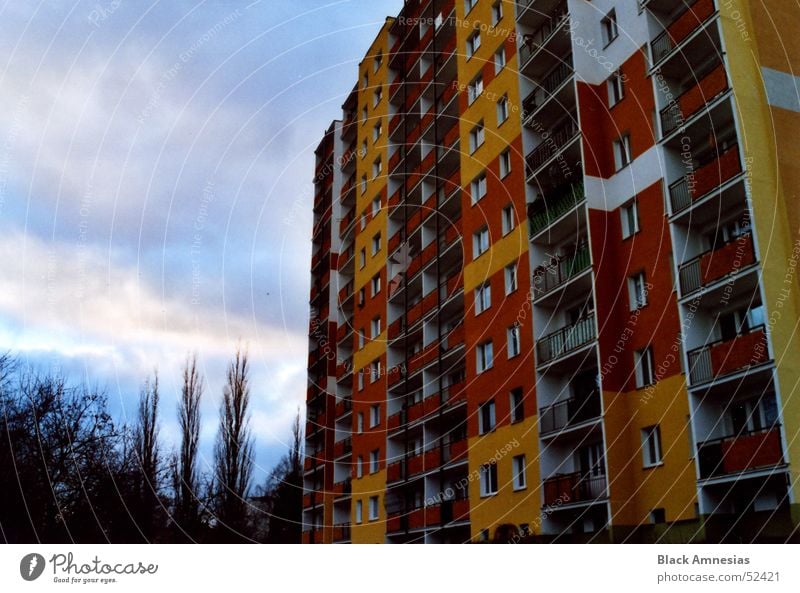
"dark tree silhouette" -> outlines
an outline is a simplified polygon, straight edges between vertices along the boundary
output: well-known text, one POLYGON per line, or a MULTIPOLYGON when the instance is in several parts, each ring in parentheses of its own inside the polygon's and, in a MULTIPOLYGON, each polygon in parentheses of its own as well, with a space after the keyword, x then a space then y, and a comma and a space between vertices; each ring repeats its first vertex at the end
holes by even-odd
POLYGON ((161 483, 161 459, 159 442, 158 413, 160 395, 158 373, 155 372, 152 382, 147 378, 140 393, 137 420, 134 431, 134 440, 135 454, 139 464, 138 470, 135 474, 136 516, 144 537, 149 541, 153 539, 164 518, 160 499, 161 483))

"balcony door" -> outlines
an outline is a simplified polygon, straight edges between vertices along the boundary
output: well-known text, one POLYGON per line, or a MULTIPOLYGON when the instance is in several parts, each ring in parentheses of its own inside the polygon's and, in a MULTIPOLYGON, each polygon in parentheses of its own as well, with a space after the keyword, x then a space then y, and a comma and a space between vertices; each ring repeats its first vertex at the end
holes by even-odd
POLYGON ((601 476, 605 475, 605 471, 603 447, 602 443, 596 443, 580 449, 578 453, 580 473, 583 477, 588 477, 601 476))
POLYGON ((774 395, 767 394, 760 398, 756 397, 734 402, 731 407, 730 420, 732 435, 743 435, 764 430, 776 425, 778 416, 777 407, 774 395))

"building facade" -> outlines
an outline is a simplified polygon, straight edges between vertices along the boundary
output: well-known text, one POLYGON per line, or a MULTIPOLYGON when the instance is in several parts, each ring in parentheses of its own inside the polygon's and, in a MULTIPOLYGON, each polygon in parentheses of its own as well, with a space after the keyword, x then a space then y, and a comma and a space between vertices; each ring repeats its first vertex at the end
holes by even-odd
POLYGON ((800 516, 793 460, 800 458, 800 404, 795 396, 800 356, 796 327, 800 310, 796 266, 800 251, 800 210, 795 194, 800 182, 792 133, 800 130, 800 100, 790 63, 800 57, 797 9, 778 1, 766 12, 743 0, 520 0, 413 0, 384 24, 359 67, 357 83, 316 150, 303 542, 434 543, 505 541, 782 541, 792 536, 800 516))

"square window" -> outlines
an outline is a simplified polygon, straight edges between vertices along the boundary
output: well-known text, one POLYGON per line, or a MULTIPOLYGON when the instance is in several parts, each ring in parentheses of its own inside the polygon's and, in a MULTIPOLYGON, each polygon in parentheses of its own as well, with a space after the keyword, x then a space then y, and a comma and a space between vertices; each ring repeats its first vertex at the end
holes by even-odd
POLYGON ((479 434, 485 434, 494 430, 496 426, 496 417, 495 404, 494 400, 490 400, 480 405, 478 410, 479 416, 479 434))
POLYGON ((506 63, 506 59, 505 48, 502 44, 499 49, 495 52, 494 57, 495 70, 495 74, 497 74, 505 67, 506 63))
POLYGON ((381 248, 381 233, 377 233, 372 240, 372 250, 371 252, 373 256, 379 252, 381 248))
POLYGON ((480 47, 481 42, 480 31, 476 29, 469 37, 467 40, 467 54, 466 52, 467 59, 470 59, 477 51, 480 47))
POLYGON ((630 134, 625 134, 613 142, 615 165, 617 171, 618 171, 629 165, 632 159, 630 140, 630 134))
POLYGON ((491 341, 489 341, 482 344, 479 344, 476 351, 477 361, 476 367, 479 374, 493 367, 493 345, 491 341))
POLYGON ((502 221, 501 220, 502 232, 503 236, 507 235, 516 227, 515 220, 515 213, 514 208, 512 203, 502 209, 501 215, 502 221))
POLYGON ((488 309, 491 305, 491 287, 488 281, 487 283, 475 289, 475 314, 477 315, 488 309))
POLYGON ((379 471, 379 457, 380 453, 379 449, 371 450, 370 457, 370 473, 375 473, 379 471))
POLYGON ((374 428, 380 424, 380 404, 373 404, 370 409, 370 428, 374 428))
POLYGON ((505 273, 505 294, 508 295, 516 291, 518 287, 517 272, 517 264, 515 263, 505 267, 504 275, 505 273))
POLYGON ((512 459, 513 490, 520 490, 525 489, 527 485, 526 480, 526 459, 525 455, 519 455, 512 458, 512 459))
POLYGON ((637 389, 654 384, 654 373, 652 347, 648 347, 634 352, 635 376, 637 389))
POLYGON ((371 496, 369 499, 369 520, 372 521, 379 519, 379 501, 378 496, 371 496))
POLYGON ((484 227, 473 234, 473 259, 475 259, 484 253, 489 250, 489 231, 487 227, 484 227))
POLYGON ((372 296, 373 298, 380 293, 381 287, 381 278, 380 274, 378 274, 372 278, 371 283, 372 296))
POLYGON ((647 284, 646 284, 644 272, 640 272, 628 278, 629 306, 630 310, 633 311, 644 307, 647 303, 647 284))
POLYGON ((468 104, 472 104, 483 92, 483 83, 482 76, 478 75, 468 86, 468 104))
POLYGON ((361 524, 363 520, 363 502, 357 499, 355 507, 355 524, 361 524))
POLYGON ((625 239, 636 233, 640 230, 639 225, 638 208, 637 201, 633 200, 628 204, 622 207, 620 211, 622 231, 622 238, 625 239))
POLYGON ((471 201, 473 205, 486 195, 487 187, 487 182, 485 173, 482 173, 471 182, 470 190, 471 192, 471 201))
POLYGON ((645 468, 657 465, 662 462, 660 426, 654 425, 641 430, 643 462, 645 468))
POLYGON ((503 9, 502 0, 498 0, 492 7, 492 26, 497 26, 500 21, 502 20, 503 16, 503 9))
POLYGON ((497 469, 497 465, 493 463, 481 466, 480 471, 480 494, 482 497, 496 494, 498 490, 497 469))
POLYGON ((518 356, 520 353, 520 330, 519 325, 515 324, 507 329, 507 354, 509 359, 518 356))
POLYGON ((510 149, 507 149, 499 155, 499 177, 502 179, 506 177, 511 171, 511 158, 510 149))
POLYGON ((624 91, 623 78, 620 71, 618 70, 611 75, 607 81, 608 99, 608 103, 609 107, 612 107, 621 101, 624 97, 624 91))
POLYGON ((510 393, 510 411, 511 423, 516 423, 522 421, 524 418, 524 400, 522 388, 515 388, 510 393))
POLYGON ((497 114, 498 126, 502 125, 509 117, 509 104, 507 96, 503 95, 497 103, 497 114))
POLYGON ((615 11, 613 8, 601 21, 602 36, 604 44, 604 46, 607 46, 616 39, 618 35, 617 16, 615 11))
POLYGON ((470 135, 470 153, 474 153, 480 146, 482 146, 485 140, 485 131, 483 121, 481 121, 471 130, 470 135))

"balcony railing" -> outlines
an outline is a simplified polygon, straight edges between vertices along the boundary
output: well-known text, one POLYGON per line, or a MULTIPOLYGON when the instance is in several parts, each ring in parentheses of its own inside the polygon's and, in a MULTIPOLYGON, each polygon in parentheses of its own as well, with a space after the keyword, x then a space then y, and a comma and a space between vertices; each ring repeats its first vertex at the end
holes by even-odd
POLYGON ((527 174, 530 178, 539 168, 562 149, 577 135, 579 131, 573 116, 569 115, 566 123, 551 133, 542 135, 542 141, 526 156, 527 174))
POLYGON ((567 3, 565 2, 556 7, 547 18, 541 27, 532 34, 523 36, 523 43, 520 49, 520 56, 522 65, 526 64, 530 58, 538 52, 559 30, 569 19, 569 14, 567 3))
POLYGON ((348 478, 340 482, 335 483, 333 486, 333 492, 334 496, 340 497, 350 495, 352 491, 351 483, 351 479, 348 478))
POLYGON ((598 418, 601 414, 600 397, 599 392, 593 391, 587 395, 580 397, 574 397, 540 409, 540 433, 544 434, 564 429, 598 418))
POLYGON ((775 425, 764 429, 744 432, 718 439, 705 441, 698 444, 698 461, 701 479, 705 479, 735 474, 752 470, 778 466, 784 464, 784 459, 779 426, 775 425))
POLYGON ((708 73, 692 87, 688 89, 663 109, 660 113, 663 134, 666 135, 680 126, 687 120, 721 94, 728 90, 729 86, 724 64, 720 64, 708 73))
POLYGON ((550 506, 571 504, 581 502, 589 502, 607 497, 607 481, 605 475, 594 475, 577 473, 556 475, 544 481, 544 493, 545 505, 550 506))
POLYGON ((523 119, 527 119, 531 115, 574 73, 574 69, 572 65, 572 56, 570 55, 561 60, 543 79, 525 99, 523 102, 523 119))
POLYGON ((555 258, 546 265, 538 267, 534 272, 533 283, 535 297, 540 297, 567 282, 589 268, 591 264, 590 253, 588 243, 578 246, 574 254, 555 258))
POLYGON ((552 224, 552 222, 558 219, 568 212, 574 209, 576 205, 584 201, 585 197, 583 182, 578 182, 560 190, 555 192, 552 196, 546 196, 538 202, 541 206, 530 212, 529 216, 530 236, 534 236, 552 224))
POLYGON ((537 343, 538 364, 544 364, 590 343, 596 338, 594 315, 592 314, 579 320, 575 323, 543 337, 537 343))
POLYGON ((348 522, 346 523, 337 524, 333 526, 333 542, 340 542, 349 541, 351 538, 351 523, 348 522))
POLYGON ((333 457, 336 458, 341 457, 352 452, 352 441, 349 437, 341 441, 334 443, 333 453, 333 457))
POLYGON ((651 43, 652 64, 658 63, 703 23, 715 10, 713 0, 696 0, 691 6, 687 6, 682 2, 678 5, 685 6, 685 10, 659 35, 651 43))
POLYGON ((758 326, 727 340, 720 340, 693 350, 687 353, 689 365, 689 374, 692 386, 767 362, 769 358, 765 328, 758 326))
POLYGON ((716 249, 708 251, 681 265, 679 274, 682 296, 685 296, 718 280, 736 274, 740 270, 752 265, 756 261, 754 247, 751 234, 745 233, 716 249))
POLYGON ((715 158, 703 164, 674 183, 670 185, 669 190, 673 214, 682 211, 691 205, 694 200, 707 194, 711 191, 742 172, 742 166, 739 153, 738 145, 733 145, 722 152, 715 158))

